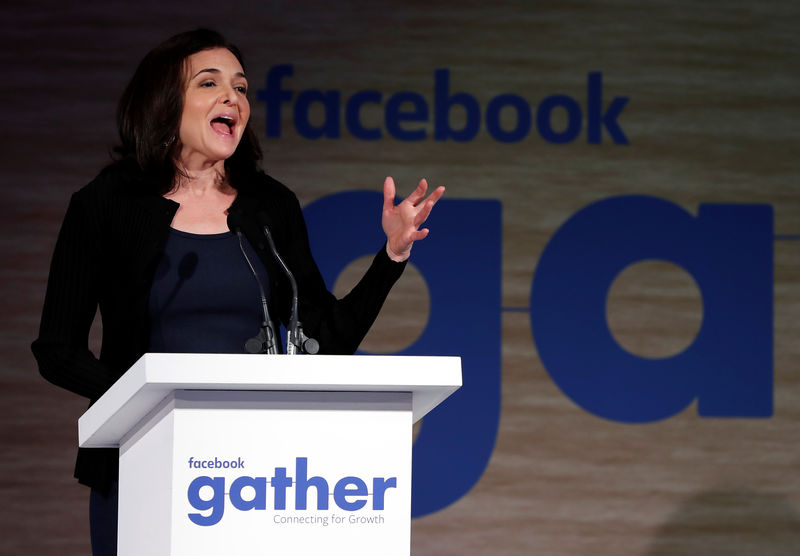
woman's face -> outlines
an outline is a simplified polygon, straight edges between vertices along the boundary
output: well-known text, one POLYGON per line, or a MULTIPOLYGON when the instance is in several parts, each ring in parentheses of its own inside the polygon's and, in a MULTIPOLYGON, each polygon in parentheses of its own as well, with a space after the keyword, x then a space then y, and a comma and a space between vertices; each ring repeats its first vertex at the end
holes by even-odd
POLYGON ((250 115, 249 103, 246 97, 247 83, 242 67, 235 56, 226 48, 215 48, 195 53, 188 58, 188 70, 184 102, 179 131, 181 144, 180 161, 189 170, 211 166, 230 157, 234 152, 241 138, 250 115))

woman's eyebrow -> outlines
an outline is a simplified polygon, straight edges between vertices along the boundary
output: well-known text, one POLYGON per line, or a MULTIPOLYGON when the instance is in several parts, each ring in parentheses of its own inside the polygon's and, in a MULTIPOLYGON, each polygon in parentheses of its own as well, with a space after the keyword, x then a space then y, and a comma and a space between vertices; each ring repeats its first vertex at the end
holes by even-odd
MULTIPOLYGON (((192 79, 205 72, 217 74, 221 73, 222 72, 218 69, 214 68, 206 68, 199 71, 195 74, 192 79)), ((241 72, 237 72, 234 77, 241 77, 246 79, 245 73, 241 72)))

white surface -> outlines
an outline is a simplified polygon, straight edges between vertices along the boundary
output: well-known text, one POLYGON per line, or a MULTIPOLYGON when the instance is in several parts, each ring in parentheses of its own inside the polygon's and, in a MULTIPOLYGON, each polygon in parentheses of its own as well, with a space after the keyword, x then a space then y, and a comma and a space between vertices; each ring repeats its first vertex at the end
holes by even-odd
POLYGON ((175 424, 172 403, 161 408, 134 438, 121 446, 119 465, 119 500, 124 502, 119 504, 118 525, 118 556, 130 556, 168 554, 172 536, 174 508, 173 499, 169 496, 174 484, 174 468, 173 451, 175 424))
POLYGON ((113 447, 174 390, 236 390, 353 392, 411 392, 413 422, 417 421, 461 386, 461 366, 459 357, 359 356, 305 355, 301 356, 217 354, 144 354, 79 420, 79 446, 84 447, 113 447))
MULTIPOLYGON (((282 555, 343 554, 350 556, 407 556, 410 552, 411 446, 411 394, 386 392, 197 392, 177 391, 158 404, 122 441, 120 461, 120 556, 140 556, 144 554, 209 556, 221 554, 278 554, 282 555), (241 476, 270 479, 279 467, 284 467, 294 483, 286 489, 286 509, 276 507, 275 488, 265 482, 265 507, 242 511, 233 506, 229 492, 235 479, 241 476), (369 486, 374 478, 396 478, 396 486, 385 491, 383 508, 374 508, 374 494, 371 485, 368 494, 350 497, 367 500, 364 507, 349 511, 338 507, 333 494, 335 483, 345 477, 361 477, 369 486), (193 508, 188 495, 192 482, 200 476, 224 480, 224 490, 216 502, 225 508, 218 522, 204 526, 191 522, 190 514, 210 515, 212 511, 193 508), (323 478, 329 486, 328 507, 318 507, 317 488, 308 488, 307 509, 296 508, 296 458, 307 458, 307 476, 323 478), (214 469, 193 467, 189 462, 216 459, 244 462, 242 469, 214 469), (287 523, 293 517, 313 522, 287 523)), ((215 499, 213 488, 199 493, 203 500, 215 499)), ((249 500, 255 495, 248 490, 241 493, 249 500)))

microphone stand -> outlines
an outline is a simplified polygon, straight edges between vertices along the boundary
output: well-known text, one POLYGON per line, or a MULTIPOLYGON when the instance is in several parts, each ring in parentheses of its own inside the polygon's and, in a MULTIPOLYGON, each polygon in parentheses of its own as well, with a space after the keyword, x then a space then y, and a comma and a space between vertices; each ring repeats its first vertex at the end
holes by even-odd
POLYGON ((247 340, 245 344, 245 350, 249 353, 255 354, 259 353, 274 354, 278 353, 275 330, 269 315, 267 299, 261 282, 244 248, 241 228, 238 222, 238 214, 230 212, 228 216, 228 227, 237 236, 240 249, 257 282, 259 288, 262 307, 262 311, 264 319, 260 330, 257 336, 247 340))
POLYGON ((262 221, 262 230, 267 240, 273 255, 289 279, 292 289, 293 294, 292 301, 292 308, 289 326, 287 330, 287 348, 286 353, 293 356, 299 352, 304 352, 310 354, 316 354, 319 350, 319 344, 315 339, 307 337, 303 331, 302 324, 299 320, 298 301, 298 289, 296 280, 283 259, 279 254, 277 250, 269 229, 264 220, 266 219, 263 213, 258 215, 262 221))

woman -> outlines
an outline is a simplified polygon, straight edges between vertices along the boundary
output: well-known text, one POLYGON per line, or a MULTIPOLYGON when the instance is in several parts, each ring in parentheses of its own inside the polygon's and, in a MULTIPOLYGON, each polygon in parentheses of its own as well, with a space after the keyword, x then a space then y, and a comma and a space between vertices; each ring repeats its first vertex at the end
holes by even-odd
MULTIPOLYGON (((32 346, 43 377, 94 402, 145 352, 243 352, 246 339, 256 335, 263 320, 259 289, 253 271, 261 275, 272 319, 289 322, 291 288, 265 242, 261 227, 268 224, 278 250, 297 280, 300 293, 299 315, 307 335, 318 340, 321 353, 353 353, 370 327, 393 283, 399 278, 414 242, 427 236, 427 229, 418 229, 444 191, 441 186, 426 198, 425 180, 402 204, 394 204, 395 187, 391 177, 385 180, 382 223, 387 239, 359 284, 341 301, 328 292, 312 258, 298 200, 287 188, 259 170, 260 148, 248 124, 247 80, 239 50, 216 32, 202 29, 174 36, 151 51, 141 62, 120 101, 117 117, 120 136, 119 159, 72 197, 58 239, 51 266, 39 337, 32 346), (103 320, 103 339, 99 359, 88 348, 88 332, 98 306, 103 320), (245 239, 241 250, 237 238, 228 229, 228 214, 234 214, 245 239)), ((94 554, 116 554, 116 512, 117 450, 79 450, 75 476, 91 488, 90 517, 94 554)))

